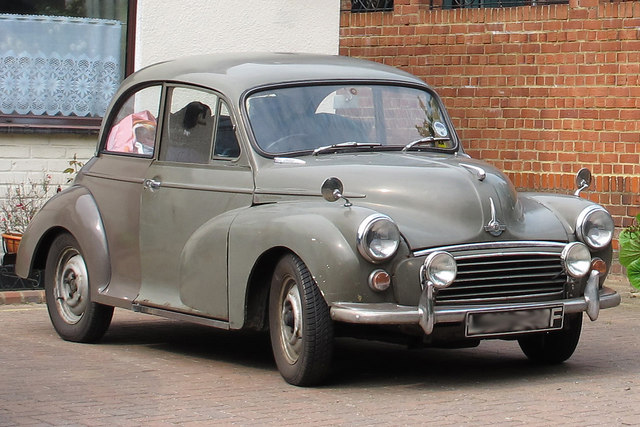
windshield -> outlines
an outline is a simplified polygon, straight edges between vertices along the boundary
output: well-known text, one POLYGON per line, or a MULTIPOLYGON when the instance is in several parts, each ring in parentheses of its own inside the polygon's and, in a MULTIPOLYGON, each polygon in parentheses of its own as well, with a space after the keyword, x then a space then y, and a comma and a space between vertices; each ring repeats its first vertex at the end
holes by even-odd
POLYGON ((310 151, 316 154, 341 150, 421 149, 451 149, 455 146, 452 133, 436 97, 429 92, 411 87, 376 85, 317 85, 271 89, 255 93, 247 98, 246 107, 256 142, 263 152, 274 155, 310 151))

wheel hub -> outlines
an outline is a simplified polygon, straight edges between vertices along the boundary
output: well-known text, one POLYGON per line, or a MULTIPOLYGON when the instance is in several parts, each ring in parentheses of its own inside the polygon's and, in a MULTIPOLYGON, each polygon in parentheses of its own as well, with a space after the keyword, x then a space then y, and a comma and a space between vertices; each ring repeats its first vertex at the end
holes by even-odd
POLYGON ((88 275, 85 262, 81 255, 75 249, 68 249, 60 259, 56 273, 55 280, 55 294, 58 310, 65 322, 70 324, 74 324, 78 322, 86 310, 87 306, 89 292, 88 279, 88 275))
POLYGON ((284 353, 289 363, 294 364, 298 359, 303 346, 302 337, 303 323, 301 298, 296 284, 293 280, 283 289, 288 289, 285 294, 281 312, 281 334, 284 353))

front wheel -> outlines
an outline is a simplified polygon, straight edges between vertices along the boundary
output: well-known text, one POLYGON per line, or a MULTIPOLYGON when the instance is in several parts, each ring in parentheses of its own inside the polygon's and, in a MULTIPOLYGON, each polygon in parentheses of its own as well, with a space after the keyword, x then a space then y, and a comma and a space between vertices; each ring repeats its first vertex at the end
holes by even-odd
POLYGON ((79 246, 74 237, 69 234, 62 234, 55 238, 50 248, 46 262, 45 279, 45 290, 48 312, 53 325, 59 335, 65 340, 79 342, 94 342, 99 340, 109 327, 113 313, 113 307, 107 306, 92 302, 90 295, 91 291, 87 266, 79 246))
POLYGON ((269 323, 271 340, 274 357, 280 373, 288 383, 299 386, 309 386, 320 382, 329 374, 333 347, 333 325, 329 312, 329 308, 306 266, 297 256, 289 254, 281 258, 275 269, 271 284, 269 303, 269 323))
POLYGON ((565 326, 562 330, 556 331, 552 331, 529 335, 518 339, 518 343, 526 356, 533 361, 540 363, 551 364, 556 364, 564 362, 571 357, 577 346, 580 337, 583 317, 582 312, 565 316, 565 326))

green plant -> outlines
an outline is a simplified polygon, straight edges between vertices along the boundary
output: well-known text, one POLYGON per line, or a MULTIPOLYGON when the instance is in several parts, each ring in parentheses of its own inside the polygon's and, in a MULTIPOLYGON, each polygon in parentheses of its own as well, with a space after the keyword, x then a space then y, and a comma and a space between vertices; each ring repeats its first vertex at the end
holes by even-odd
POLYGON ((626 228, 620 233, 619 238, 620 249, 619 256, 620 263, 626 268, 628 278, 632 286, 637 289, 640 289, 640 213, 636 217, 636 224, 626 228))
POLYGON ((74 154, 73 159, 69 161, 69 166, 71 166, 67 168, 62 172, 65 174, 70 174, 71 176, 67 178, 67 179, 66 183, 68 184, 72 182, 79 171, 84 165, 85 164, 77 159, 77 154, 74 154))
POLYGON ((0 230, 4 233, 15 233, 22 234, 26 229, 28 224, 36 213, 41 209, 44 204, 54 193, 51 182, 52 177, 46 173, 41 181, 34 181, 30 180, 26 183, 14 184, 8 184, 7 189, 6 196, 0 207, 0 230))

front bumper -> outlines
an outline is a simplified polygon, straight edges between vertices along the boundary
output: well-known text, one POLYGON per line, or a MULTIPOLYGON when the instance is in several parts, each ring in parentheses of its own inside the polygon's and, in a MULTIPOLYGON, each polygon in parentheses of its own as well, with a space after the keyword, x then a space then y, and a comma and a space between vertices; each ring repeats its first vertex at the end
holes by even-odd
POLYGON ((589 278, 582 297, 535 303, 526 303, 454 306, 434 306, 432 294, 429 286, 425 286, 418 307, 406 306, 389 303, 357 303, 337 302, 330 305, 331 316, 333 320, 348 323, 382 325, 420 325, 427 335, 431 334, 435 325, 441 323, 455 323, 464 322, 469 313, 478 312, 544 308, 553 305, 563 305, 565 314, 573 313, 586 312, 592 321, 597 319, 600 310, 617 306, 621 303, 621 297, 615 290, 605 287, 598 289, 599 274, 593 270, 589 278))

